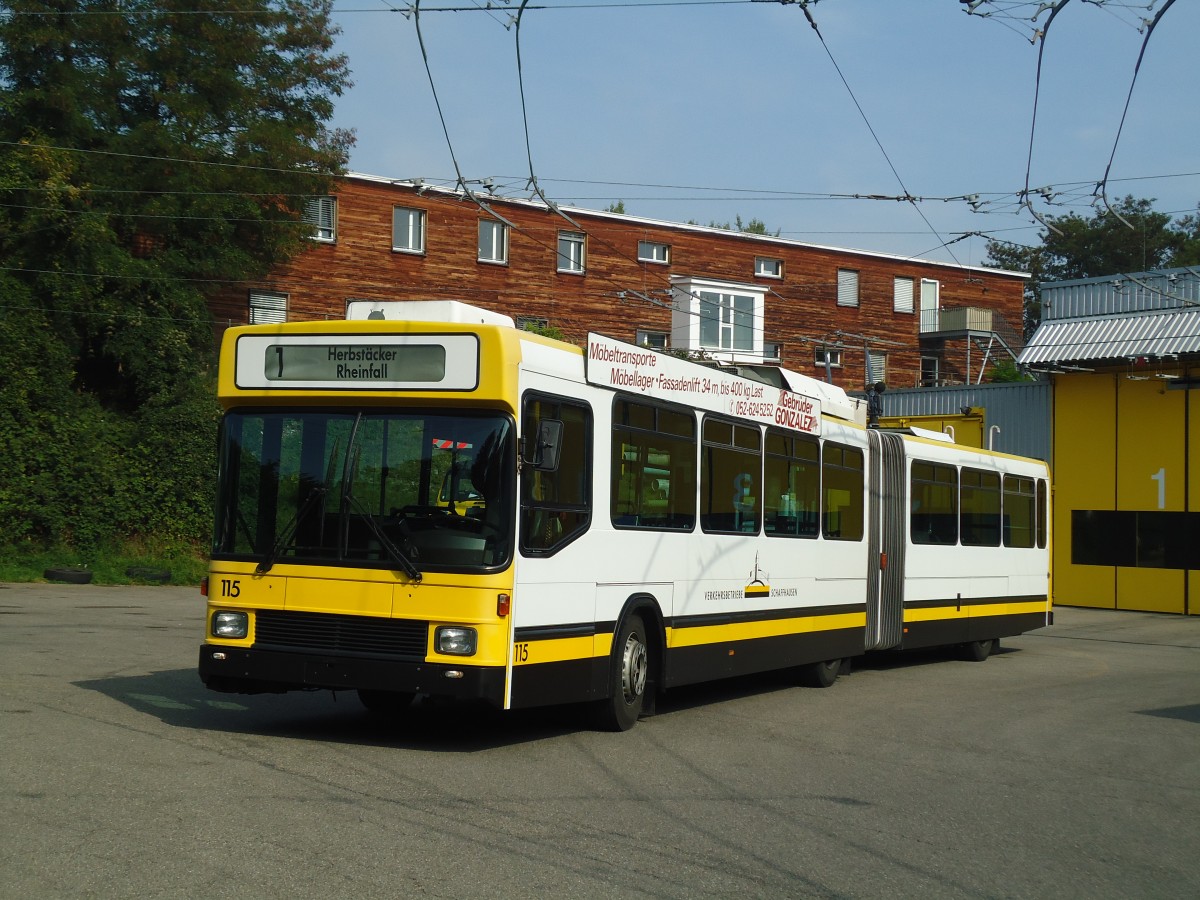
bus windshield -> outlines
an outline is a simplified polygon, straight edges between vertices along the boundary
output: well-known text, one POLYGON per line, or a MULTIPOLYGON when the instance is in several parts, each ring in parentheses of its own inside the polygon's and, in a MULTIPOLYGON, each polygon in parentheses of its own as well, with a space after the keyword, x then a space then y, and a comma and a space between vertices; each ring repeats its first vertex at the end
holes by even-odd
POLYGON ((394 569, 418 581, 424 571, 478 571, 502 568, 512 558, 515 485, 515 434, 511 417, 492 413, 474 414, 409 411, 295 409, 286 411, 231 410, 222 424, 214 558, 257 561, 260 574, 281 562, 394 569))

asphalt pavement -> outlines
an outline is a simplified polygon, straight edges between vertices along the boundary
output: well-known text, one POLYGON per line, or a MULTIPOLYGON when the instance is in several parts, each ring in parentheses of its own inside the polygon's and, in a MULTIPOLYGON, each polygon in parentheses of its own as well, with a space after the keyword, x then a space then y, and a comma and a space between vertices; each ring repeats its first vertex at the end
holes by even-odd
POLYGON ((206 691, 195 672, 206 604, 196 588, 19 584, 0 589, 0 898, 127 897, 863 897, 1191 898, 1200 890, 1200 618, 1059 607, 1054 626, 1005 640, 1001 652, 980 665, 940 651, 872 658, 828 690, 799 689, 784 673, 674 690, 629 733, 589 731, 586 717, 571 708, 487 714, 474 707, 419 705, 399 720, 372 716, 348 694, 226 695, 206 691))

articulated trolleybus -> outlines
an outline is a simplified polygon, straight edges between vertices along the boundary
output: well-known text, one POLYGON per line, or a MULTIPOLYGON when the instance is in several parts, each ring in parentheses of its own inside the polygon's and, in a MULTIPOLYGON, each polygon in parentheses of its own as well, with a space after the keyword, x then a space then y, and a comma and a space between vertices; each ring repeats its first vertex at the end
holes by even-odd
POLYGON ((481 699, 503 709, 590 702, 602 727, 626 730, 670 687, 760 671, 793 668, 809 684, 829 686, 854 657, 877 650, 952 645, 982 661, 1002 638, 1049 624, 1047 470, 1041 462, 957 446, 938 437, 867 428, 858 404, 836 387, 782 369, 739 375, 591 333, 585 350, 516 329, 508 317, 453 302, 351 304, 348 320, 241 327, 226 332, 220 366, 221 433, 218 501, 200 676, 216 691, 355 690, 370 710, 394 711, 421 697, 481 699))

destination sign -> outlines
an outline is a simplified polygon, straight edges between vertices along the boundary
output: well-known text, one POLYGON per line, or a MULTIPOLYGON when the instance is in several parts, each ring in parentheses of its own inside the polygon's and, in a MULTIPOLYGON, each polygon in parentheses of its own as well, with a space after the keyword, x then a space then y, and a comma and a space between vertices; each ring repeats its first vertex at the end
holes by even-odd
POLYGON ((586 378, 590 383, 710 410, 810 434, 820 434, 821 404, 818 399, 745 378, 719 369, 703 366, 591 332, 588 337, 586 378))
POLYGON ((370 390, 412 390, 416 389, 471 390, 478 385, 478 339, 473 335, 242 335, 237 344, 236 379, 238 388, 370 390))
POLYGON ((296 345, 272 344, 266 348, 264 375, 270 381, 370 381, 441 382, 446 376, 446 348, 440 344, 412 345, 404 348, 378 345, 348 346, 337 344, 296 345))

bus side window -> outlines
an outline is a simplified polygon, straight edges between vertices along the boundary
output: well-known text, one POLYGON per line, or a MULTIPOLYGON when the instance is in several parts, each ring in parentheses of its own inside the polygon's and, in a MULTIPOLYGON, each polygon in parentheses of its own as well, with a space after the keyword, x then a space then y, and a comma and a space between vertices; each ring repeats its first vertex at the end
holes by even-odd
POLYGON ((823 447, 822 479, 823 497, 823 521, 822 534, 826 539, 860 541, 864 533, 864 473, 863 452, 858 449, 826 441, 823 447))
POLYGON ((956 467, 914 459, 911 466, 910 487, 910 540, 915 544, 955 545, 958 540, 958 483, 956 467))
POLYGON ((961 471, 960 514, 961 543, 965 546, 1001 546, 1001 494, 999 473, 963 467, 961 471))
POLYGON ((758 533, 761 519, 761 433, 757 426, 737 423, 705 415, 702 427, 700 498, 700 523, 704 532, 749 533, 758 533))
POLYGON ((767 428, 764 487, 764 530, 769 536, 816 537, 819 530, 819 505, 820 483, 819 444, 815 438, 787 433, 777 429, 767 428))
POLYGON ((1036 487, 1037 506, 1036 511, 1036 544, 1039 549, 1045 549, 1047 545, 1048 512, 1048 494, 1047 483, 1045 479, 1038 479, 1036 487))
POLYGON ((611 521, 617 528, 640 528, 660 530, 691 530, 695 521, 696 497, 696 446, 695 419, 691 413, 669 407, 616 398, 613 408, 613 430, 611 448, 611 521))
POLYGON ((1034 548, 1036 540, 1036 499, 1034 479, 1030 478, 1005 474, 1003 478, 1003 518, 1002 523, 1003 545, 1007 547, 1022 548, 1034 548))
POLYGON ((531 393, 524 398, 522 429, 528 447, 536 437, 542 419, 556 419, 563 423, 561 450, 558 467, 553 471, 538 470, 531 467, 524 468, 521 488, 520 547, 526 555, 541 556, 553 553, 585 531, 591 522, 591 451, 592 417, 590 408, 582 403, 531 393))

